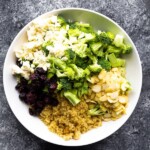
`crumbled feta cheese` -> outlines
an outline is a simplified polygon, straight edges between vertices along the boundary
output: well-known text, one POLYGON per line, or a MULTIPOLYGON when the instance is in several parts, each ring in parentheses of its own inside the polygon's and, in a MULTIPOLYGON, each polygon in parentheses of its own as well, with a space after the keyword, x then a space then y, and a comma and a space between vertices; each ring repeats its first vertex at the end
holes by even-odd
POLYGON ((17 65, 13 65, 12 69, 12 73, 13 75, 16 74, 21 74, 22 73, 22 69, 18 66, 17 65))
POLYGON ((47 62, 48 59, 45 55, 43 51, 38 51, 34 53, 34 57, 33 64, 36 64, 38 66, 36 67, 41 67, 45 70, 48 70, 46 69, 50 67, 50 63, 47 62))

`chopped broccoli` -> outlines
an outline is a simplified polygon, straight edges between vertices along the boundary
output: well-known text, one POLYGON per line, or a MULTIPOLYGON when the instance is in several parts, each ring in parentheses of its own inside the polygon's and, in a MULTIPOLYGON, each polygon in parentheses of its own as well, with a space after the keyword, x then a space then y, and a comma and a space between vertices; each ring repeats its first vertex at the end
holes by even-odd
POLYGON ((94 33, 94 31, 92 27, 91 25, 90 27, 90 24, 78 22, 75 23, 76 27, 78 27, 79 30, 85 33, 94 33))
POLYGON ((81 33, 81 31, 77 28, 72 28, 68 30, 68 35, 70 36, 72 36, 75 37, 73 36, 78 37, 81 33))
POLYGON ((109 54, 113 53, 117 56, 120 56, 122 53, 122 49, 115 46, 110 45, 110 47, 109 45, 106 52, 109 54))
POLYGON ((96 42, 98 43, 94 43, 90 44, 90 46, 92 50, 93 53, 97 56, 98 56, 102 57, 104 53, 103 54, 103 49, 101 49, 103 45, 101 42, 96 42))
POLYGON ((97 73, 101 71, 102 69, 102 67, 100 65, 96 64, 91 64, 93 65, 89 65, 88 68, 91 72, 97 73))
POLYGON ((119 35, 117 34, 113 42, 113 44, 117 47, 118 47, 122 50, 122 54, 128 54, 132 51, 132 47, 130 45, 126 44, 124 44, 124 37, 121 35, 119 35))
POLYGON ((116 58, 115 54, 113 53, 109 55, 108 54, 108 58, 110 62, 112 67, 121 67, 125 66, 125 60, 120 58, 116 58))
POLYGON ((70 102, 73 106, 77 105, 80 101, 80 99, 76 96, 77 95, 69 91, 65 91, 64 94, 64 95, 70 102))
POLYGON ((98 39, 104 44, 109 44, 107 45, 111 44, 114 39, 114 37, 112 33, 108 32, 109 33, 103 32, 102 31, 100 35, 98 35, 98 39))
POLYGON ((113 40, 113 44, 117 47, 122 47, 124 38, 123 37, 122 35, 117 34, 115 37, 114 42, 113 40))
POLYGON ((83 43, 91 42, 96 40, 96 34, 94 33, 85 33, 85 34, 84 38, 80 39, 80 42, 83 43))
POLYGON ((84 78, 85 77, 84 70, 83 69, 78 67, 74 64, 71 64, 68 66, 73 67, 71 68, 75 71, 76 75, 75 73, 75 79, 78 80, 81 78, 84 78))
POLYGON ((55 65, 59 68, 63 70, 67 69, 66 68, 66 63, 60 59, 59 58, 51 57, 50 56, 49 61, 55 65))
POLYGON ((79 67, 85 69, 89 64, 89 59, 87 58, 81 58, 78 56, 76 56, 75 64, 79 67))
POLYGON ((70 67, 68 67, 66 68, 64 73, 66 74, 68 78, 72 80, 75 79, 75 74, 74 70, 70 67))
POLYGON ((67 68, 63 71, 57 69, 56 72, 57 77, 61 78, 66 77, 67 77, 72 80, 75 78, 75 74, 74 70, 70 67, 65 67, 67 68))
POLYGON ((86 54, 87 44, 80 43, 82 44, 78 44, 74 45, 73 49, 72 49, 79 57, 84 58, 86 57, 86 54))
POLYGON ((82 84, 82 86, 78 88, 78 94, 77 92, 78 96, 78 97, 82 97, 81 96, 88 93, 88 85, 87 81, 84 81, 82 84))
POLYGON ((96 105, 92 108, 89 110, 88 109, 88 114, 92 116, 102 115, 106 113, 101 110, 99 105, 98 104, 96 105))
POLYGON ((57 90, 65 89, 63 90, 67 91, 65 90, 71 90, 72 88, 72 82, 71 82, 66 78, 62 78, 57 81, 58 86, 57 84, 57 90))
POLYGON ((66 76, 68 75, 63 72, 57 69, 56 72, 57 77, 59 78, 68 77, 66 76))
POLYGON ((64 18, 60 16, 57 16, 57 21, 62 25, 66 24, 66 22, 64 18))
POLYGON ((104 59, 99 59, 98 62, 99 66, 100 64, 102 68, 107 70, 108 72, 111 68, 111 64, 108 60, 104 59))
POLYGON ((73 49, 67 49, 69 50, 65 50, 65 55, 68 59, 70 63, 71 62, 76 58, 76 55, 74 51, 71 50, 73 49))
POLYGON ((127 54, 131 53, 132 49, 133 48, 129 45, 125 45, 125 43, 122 47, 122 54, 127 54))
POLYGON ((82 87, 80 86, 82 86, 82 82, 74 82, 74 86, 73 84, 74 88, 82 87))

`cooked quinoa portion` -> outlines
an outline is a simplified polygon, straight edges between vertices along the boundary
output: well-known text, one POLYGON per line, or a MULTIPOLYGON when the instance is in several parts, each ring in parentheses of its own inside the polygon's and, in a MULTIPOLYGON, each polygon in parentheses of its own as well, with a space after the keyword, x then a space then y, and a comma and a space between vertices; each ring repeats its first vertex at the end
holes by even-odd
POLYGON ((44 110, 42 111, 40 115, 40 119, 48 126, 49 130, 57 134, 62 137, 66 140, 73 139, 79 139, 81 134, 87 132, 87 131, 102 125, 102 121, 107 121, 119 119, 122 115, 126 113, 126 108, 128 101, 128 92, 126 92, 126 88, 128 88, 125 77, 125 70, 121 68, 113 68, 112 70, 108 72, 104 70, 101 71, 98 76, 93 76, 90 80, 91 83, 90 86, 88 94, 83 96, 81 102, 77 105, 73 107, 72 106, 67 100, 63 97, 58 96, 59 101, 59 105, 55 107, 50 106, 46 106, 44 110))
POLYGON ((87 115, 88 108, 88 104, 83 100, 76 106, 72 107, 72 106, 67 100, 63 99, 61 99, 59 105, 55 107, 48 106, 46 107, 45 108, 40 115, 41 120, 48 126, 49 130, 57 134, 62 137, 66 140, 73 139, 79 139, 82 132, 83 133, 84 133, 93 128, 97 127, 101 125, 101 116, 96 116, 92 117, 89 115, 87 115))

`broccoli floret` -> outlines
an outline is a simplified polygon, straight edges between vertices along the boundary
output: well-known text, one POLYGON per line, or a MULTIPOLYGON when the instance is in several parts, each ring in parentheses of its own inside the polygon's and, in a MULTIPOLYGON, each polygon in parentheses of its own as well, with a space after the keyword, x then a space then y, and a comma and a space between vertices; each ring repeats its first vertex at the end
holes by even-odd
POLYGON ((68 75, 63 72, 57 69, 56 72, 57 77, 59 78, 68 77, 66 76, 68 75))
POLYGON ((103 50, 102 47, 104 45, 100 42, 96 42, 98 43, 94 43, 90 44, 90 46, 92 50, 93 53, 97 56, 102 57, 104 53, 103 54, 103 50))
POLYGON ((51 63, 52 64, 53 64, 59 68, 63 70, 67 69, 66 68, 66 63, 60 59, 59 58, 51 57, 50 56, 49 60, 51 63))
POLYGON ((100 65, 96 64, 91 64, 93 65, 89 65, 88 68, 91 72, 97 73, 101 71, 102 69, 102 67, 100 65))
POLYGON ((86 33, 85 34, 84 38, 80 39, 80 42, 83 43, 91 42, 96 40, 96 35, 93 31, 93 33, 88 33, 90 32, 86 33))
POLYGON ((63 90, 67 91, 65 90, 71 90, 72 89, 72 85, 71 81, 70 81, 66 78, 61 78, 61 80, 60 78, 58 82, 57 80, 57 90, 65 89, 63 90))
POLYGON ((113 53, 117 56, 120 56, 122 53, 122 49, 115 46, 110 46, 112 45, 108 46, 107 51, 105 51, 109 54, 113 53))
POLYGON ((68 31, 68 35, 70 36, 77 37, 81 34, 81 31, 77 28, 74 26, 74 28, 70 28, 68 31))
POLYGON ((76 56, 75 63, 78 67, 85 69, 89 64, 89 59, 87 58, 81 58, 78 56, 76 56))
POLYGON ((44 52, 45 52, 45 53, 47 57, 49 53, 49 49, 48 51, 47 46, 51 46, 50 45, 52 46, 54 44, 50 41, 46 41, 48 42, 44 42, 42 45, 42 47, 41 47, 44 52))
POLYGON ((63 77, 67 77, 72 80, 75 78, 75 73, 73 69, 69 67, 65 67, 67 68, 63 71, 57 69, 56 72, 57 77, 62 78, 63 77))
POLYGON ((84 78, 85 77, 84 70, 83 69, 78 67, 74 64, 71 64, 68 66, 72 67, 76 74, 75 75, 75 79, 78 80, 81 78, 84 78))
POLYGON ((57 20, 59 24, 60 23, 62 25, 66 24, 66 22, 64 18, 60 16, 57 16, 57 20))
POLYGON ((125 45, 125 43, 122 47, 122 54, 127 54, 131 53, 132 49, 133 48, 129 45, 125 45))
POLYGON ((76 88, 83 86, 82 85, 82 83, 80 82, 74 82, 74 86, 73 84, 74 88, 76 88))
POLYGON ((85 82, 82 82, 82 87, 79 87, 78 90, 78 97, 82 97, 81 96, 88 93, 88 85, 87 81, 83 81, 85 82))
POLYGON ((64 95, 70 102, 73 106, 77 105, 80 101, 80 99, 73 93, 69 91, 65 91, 64 94, 64 95))
POLYGON ((112 33, 108 32, 109 33, 103 32, 102 31, 100 35, 98 35, 98 39, 104 44, 110 45, 114 39, 114 37, 112 33))
POLYGON ((130 45, 126 44, 124 44, 124 37, 121 35, 119 35, 117 34, 113 42, 113 44, 117 47, 118 47, 122 50, 122 54, 127 54, 131 52, 132 51, 132 47, 130 45))
POLYGON ((80 43, 82 44, 78 44, 74 45, 73 50, 79 57, 84 58, 88 55, 86 55, 87 44, 86 44, 80 43))
POLYGON ((64 73, 66 74, 68 78, 72 80, 75 79, 75 74, 74 70, 70 67, 68 67, 66 68, 64 73))
POLYGON ((117 34, 115 37, 114 42, 113 40, 113 44, 117 47, 122 47, 124 38, 122 35, 117 34))
POLYGON ((108 60, 104 59, 99 59, 98 62, 99 66, 100 64, 102 68, 108 71, 111 69, 111 64, 108 60))
POLYGON ((66 50, 65 51, 65 55, 67 58, 67 62, 70 63, 75 61, 76 57, 76 56, 75 52, 70 49, 66 50))
POLYGON ((89 110, 88 109, 88 114, 92 116, 102 115, 106 113, 101 110, 99 105, 95 105, 94 107, 89 110))
POLYGON ((50 67, 47 72, 47 77, 48 79, 52 78, 55 74, 56 73, 56 69, 54 65, 54 64, 53 62, 50 66, 50 67))
POLYGON ((90 24, 78 22, 75 23, 76 27, 78 27, 79 30, 85 33, 94 33, 94 31, 92 27, 91 25, 90 27, 90 24))
POLYGON ((108 58, 110 62, 112 67, 121 67, 125 66, 125 60, 120 58, 116 58, 115 54, 113 53, 109 55, 108 54, 108 58))

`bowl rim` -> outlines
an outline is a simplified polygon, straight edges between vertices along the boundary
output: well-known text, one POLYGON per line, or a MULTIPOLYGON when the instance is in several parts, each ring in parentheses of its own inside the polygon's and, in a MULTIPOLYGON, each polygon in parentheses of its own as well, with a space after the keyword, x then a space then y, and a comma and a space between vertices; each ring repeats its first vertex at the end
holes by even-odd
POLYGON ((24 26, 17 34, 11 43, 7 52, 5 58, 3 66, 3 82, 4 92, 8 103, 11 110, 19 122, 30 132, 37 137, 47 142, 52 143, 56 145, 67 146, 80 146, 89 145, 95 143, 104 139, 108 137, 114 133, 122 127, 131 116, 136 107, 139 100, 140 94, 141 94, 142 84, 142 77, 143 79, 142 68, 141 61, 137 50, 133 42, 129 36, 123 28, 117 23, 107 16, 98 12, 97 12, 93 10, 82 8, 68 7, 70 8, 65 8, 55 9, 42 14, 37 17, 33 19, 24 26), (126 119, 125 121, 122 121, 122 123, 120 123, 119 127, 112 131, 107 135, 105 135, 102 139, 93 141, 91 142, 89 141, 88 143, 80 144, 77 143, 76 145, 74 144, 75 145, 70 144, 67 142, 63 144, 58 142, 55 143, 48 140, 48 139, 40 137, 39 135, 35 133, 31 130, 29 129, 22 123, 17 115, 17 114, 14 113, 12 106, 11 106, 9 101, 8 98, 5 85, 6 85, 5 76, 5 70, 6 62, 8 58, 8 53, 12 48, 12 47, 18 38, 29 25, 35 20, 42 17, 47 15, 49 14, 56 13, 62 11, 67 11, 70 10, 77 10, 92 13, 101 16, 114 24, 118 28, 122 31, 124 32, 124 33, 127 37, 129 41, 133 46, 133 48, 135 51, 139 65, 140 75, 140 80, 138 84, 140 86, 140 90, 138 94, 137 95, 137 101, 134 106, 133 109, 130 114, 126 119))

